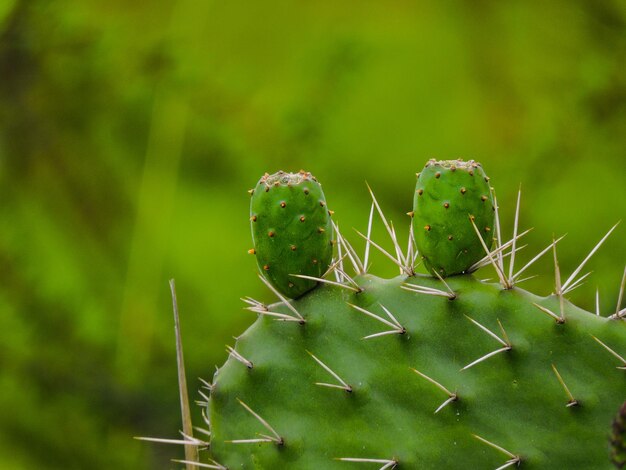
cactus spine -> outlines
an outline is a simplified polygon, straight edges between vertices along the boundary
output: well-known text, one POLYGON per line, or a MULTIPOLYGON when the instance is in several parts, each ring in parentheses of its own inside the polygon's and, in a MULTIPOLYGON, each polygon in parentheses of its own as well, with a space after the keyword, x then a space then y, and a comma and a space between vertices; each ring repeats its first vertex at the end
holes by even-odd
MULTIPOLYGON (((554 242, 537 256, 552 252, 555 263, 554 294, 541 298, 514 285, 531 262, 513 274, 505 275, 503 251, 515 251, 515 243, 501 244, 496 236, 495 248, 487 254, 490 238, 467 223, 469 213, 478 227, 500 231, 487 180, 478 163, 430 162, 418 179, 413 233, 422 256, 436 276, 413 274, 413 265, 401 276, 385 280, 358 268, 355 277, 349 276, 341 258, 334 263, 336 283, 319 285, 291 302, 283 298, 272 306, 247 298, 248 309, 259 314, 254 324, 238 338, 229 358, 206 387, 211 391, 206 404, 210 436, 210 461, 204 468, 227 469, 463 469, 604 469, 624 467, 624 404, 626 397, 626 308, 607 318, 581 310, 564 297, 580 282, 580 267, 562 283, 554 242), (501 283, 482 282, 466 271, 490 264, 496 268, 501 283), (421 239, 417 228, 427 222, 433 229, 421 239), (442 212, 438 206, 447 202, 451 205, 442 212), (437 243, 431 236, 445 237, 437 243)), ((265 176, 257 186, 252 204, 253 216, 265 206, 273 214, 283 214, 276 205, 284 194, 298 193, 296 184, 282 185, 280 180, 265 176), (269 181, 279 189, 269 198, 264 188, 269 181)), ((271 221, 266 226, 252 224, 258 254, 277 262, 284 251, 264 238, 266 229, 287 227, 271 221)), ((291 266, 276 277, 268 277, 276 288, 284 292, 291 266)), ((393 235, 399 265, 418 258, 410 251, 404 254, 393 235)))

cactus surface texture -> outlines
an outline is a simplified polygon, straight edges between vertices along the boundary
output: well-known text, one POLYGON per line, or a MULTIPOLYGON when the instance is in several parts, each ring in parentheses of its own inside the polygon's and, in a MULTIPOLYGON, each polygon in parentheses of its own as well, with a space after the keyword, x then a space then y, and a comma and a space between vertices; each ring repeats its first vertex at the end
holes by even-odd
MULTIPOLYGON (((330 224, 320 188, 308 173, 266 175, 255 188, 251 203, 253 236, 260 271, 281 294, 279 302, 268 305, 246 297, 248 308, 259 315, 253 325, 239 337, 227 360, 208 384, 207 420, 211 437, 206 468, 328 470, 389 469, 605 469, 624 468, 626 377, 626 308, 607 317, 585 311, 570 303, 565 296, 582 281, 579 268, 563 282, 557 261, 556 240, 539 254, 554 258, 555 273, 545 276, 555 293, 542 298, 516 286, 528 266, 513 268, 519 234, 516 225, 511 242, 501 242, 496 202, 481 164, 459 161, 429 162, 418 177, 412 227, 407 250, 401 249, 393 226, 383 219, 395 248, 385 253, 401 270, 400 276, 386 280, 367 272, 367 264, 336 229, 337 253, 331 263, 330 224), (496 281, 483 281, 473 272, 487 265, 497 273, 496 281), (433 275, 414 274, 421 258, 433 275), (299 224, 300 215, 312 220, 312 229, 299 224), (290 274, 306 274, 311 278, 302 283, 290 274), (296 257, 288 245, 297 244, 296 257)), ((367 249, 374 246, 368 234, 367 249)))

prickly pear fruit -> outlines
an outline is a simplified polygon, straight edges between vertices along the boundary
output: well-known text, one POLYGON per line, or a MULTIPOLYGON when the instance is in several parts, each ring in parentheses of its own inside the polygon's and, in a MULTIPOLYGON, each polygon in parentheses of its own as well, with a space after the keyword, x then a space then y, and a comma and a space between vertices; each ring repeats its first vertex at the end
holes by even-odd
POLYGON ((613 423, 613 432, 611 438, 611 456, 613 462, 618 469, 626 468, 626 403, 625 401, 620 410, 613 423))
POLYGON ((251 251, 255 254, 259 268, 264 277, 280 292, 289 298, 297 298, 317 285, 315 280, 301 278, 293 275, 303 275, 313 277, 321 277, 328 268, 332 257, 332 226, 329 212, 321 186, 312 174, 302 171, 294 174, 281 171, 272 175, 264 174, 252 192, 250 211, 250 216, 254 247, 251 251))
POLYGON ((452 160, 442 161, 430 160, 418 175, 414 197, 413 221, 416 244, 426 267, 431 272, 435 270, 444 277, 464 272, 474 263, 485 256, 485 251, 476 233, 470 217, 480 232, 487 247, 491 247, 494 233, 494 202, 488 178, 479 163, 472 161, 452 160))

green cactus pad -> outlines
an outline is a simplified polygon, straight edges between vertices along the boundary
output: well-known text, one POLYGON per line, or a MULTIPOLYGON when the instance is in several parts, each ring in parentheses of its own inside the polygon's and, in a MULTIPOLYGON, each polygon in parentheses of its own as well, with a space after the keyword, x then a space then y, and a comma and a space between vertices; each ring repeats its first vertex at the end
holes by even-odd
POLYGON ((267 174, 262 177, 252 192, 250 210, 250 216, 255 255, 261 273, 280 292, 290 298, 296 298, 315 287, 316 281, 296 277, 292 274, 321 277, 328 268, 332 257, 332 226, 329 212, 321 186, 311 174, 303 171, 293 174, 281 171, 272 175, 267 174))
MULTIPOLYGON (((250 368, 232 356, 215 375, 208 413, 212 424, 211 456, 229 469, 367 470, 383 468, 384 463, 343 461, 339 458, 397 461, 397 469, 493 469, 519 457, 522 469, 612 469, 607 449, 611 422, 626 394, 626 377, 619 361, 595 339, 626 355, 626 324, 588 313, 564 301, 564 323, 558 324, 533 304, 559 312, 559 300, 554 296, 542 298, 516 288, 504 291, 500 285, 482 283, 470 275, 452 277, 447 282, 458 295, 454 300, 411 292, 402 287, 405 283, 439 289, 442 282, 430 277, 383 279, 368 275, 354 278, 365 291, 357 294, 334 286, 324 285, 291 304, 306 320, 306 324, 276 321, 265 314, 237 340, 236 352, 254 365, 250 368), (384 306, 404 329, 395 328, 361 312, 357 306, 393 323, 384 306), (397 330, 391 334, 365 339, 367 335, 397 330), (481 439, 510 451, 509 456, 481 439), (315 360, 312 355, 331 369, 338 379, 315 360), (277 433, 267 429, 259 417, 277 433), (250 443, 247 439, 267 439, 250 443)), ((274 312, 294 315, 284 304, 267 307, 274 312)))
POLYGON ((494 234, 494 203, 488 178, 479 163, 472 161, 453 160, 443 161, 430 160, 418 175, 414 197, 413 221, 416 245, 427 269, 431 272, 435 270, 443 277, 464 272, 473 264, 485 256, 485 251, 470 220, 471 215, 487 247, 491 247, 494 234))

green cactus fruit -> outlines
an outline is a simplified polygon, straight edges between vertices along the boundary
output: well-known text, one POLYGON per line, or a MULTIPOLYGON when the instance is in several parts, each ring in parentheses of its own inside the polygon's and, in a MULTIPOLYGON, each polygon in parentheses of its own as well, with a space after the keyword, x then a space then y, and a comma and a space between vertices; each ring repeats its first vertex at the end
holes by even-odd
POLYGON ((472 161, 453 160, 443 161, 430 160, 418 175, 414 197, 413 221, 416 245, 429 272, 435 270, 444 277, 465 272, 471 266, 485 255, 484 248, 477 236, 472 221, 480 232, 487 247, 491 247, 494 234, 494 212, 495 206, 488 178, 479 163, 472 161))
POLYGON ((321 186, 312 174, 302 171, 294 174, 280 171, 272 175, 265 174, 251 192, 250 216, 254 247, 251 252, 255 254, 259 268, 264 277, 280 292, 289 298, 297 298, 318 285, 316 280, 293 276, 298 275, 320 278, 328 268, 331 260, 333 249, 331 213, 328 209, 321 186))
POLYGON ((618 469, 622 469, 626 468, 626 402, 620 407, 620 410, 613 423, 613 430, 611 438, 611 457, 613 462, 618 469))

